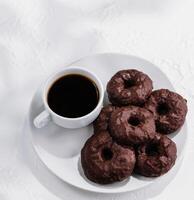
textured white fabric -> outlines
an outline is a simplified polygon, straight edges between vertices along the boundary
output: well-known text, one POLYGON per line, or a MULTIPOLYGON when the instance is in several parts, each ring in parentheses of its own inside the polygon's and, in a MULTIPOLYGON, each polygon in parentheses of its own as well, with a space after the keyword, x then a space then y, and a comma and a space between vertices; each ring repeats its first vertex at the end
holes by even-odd
POLYGON ((0 200, 20 199, 31 200, 56 200, 60 198, 65 200, 88 199, 92 200, 111 199, 127 200, 129 199, 138 200, 153 199, 158 200, 185 199, 190 200, 194 199, 193 187, 194 183, 194 154, 193 113, 194 105, 193 101, 194 95, 194 28, 193 24, 194 14, 194 0, 82 0, 0 0, 0 200), (88 193, 74 188, 60 181, 46 170, 31 151, 31 158, 26 153, 23 147, 28 144, 23 139, 21 132, 25 116, 28 110, 30 101, 35 91, 43 79, 58 68, 84 56, 99 52, 115 52, 131 54, 145 58, 159 66, 168 76, 175 86, 177 90, 187 98, 190 111, 187 118, 189 126, 189 139, 183 164, 174 179, 166 187, 162 185, 139 192, 119 195, 104 195, 88 193), (32 166, 28 167, 29 162, 32 166))

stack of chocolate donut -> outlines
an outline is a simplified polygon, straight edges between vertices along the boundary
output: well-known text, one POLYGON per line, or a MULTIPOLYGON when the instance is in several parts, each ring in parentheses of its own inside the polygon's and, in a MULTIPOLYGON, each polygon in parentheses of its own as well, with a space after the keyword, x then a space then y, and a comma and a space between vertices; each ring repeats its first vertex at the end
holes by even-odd
POLYGON ((166 135, 177 131, 184 123, 187 112, 187 104, 185 99, 177 93, 164 89, 156 90, 152 92, 153 84, 149 76, 144 73, 134 69, 122 70, 116 73, 107 84, 107 91, 109 100, 112 104, 105 106, 94 123, 94 134, 86 142, 81 152, 81 161, 84 172, 87 178, 92 181, 101 184, 107 184, 124 180, 134 173, 148 177, 157 177, 169 171, 175 163, 177 155, 176 144, 169 138, 166 135))

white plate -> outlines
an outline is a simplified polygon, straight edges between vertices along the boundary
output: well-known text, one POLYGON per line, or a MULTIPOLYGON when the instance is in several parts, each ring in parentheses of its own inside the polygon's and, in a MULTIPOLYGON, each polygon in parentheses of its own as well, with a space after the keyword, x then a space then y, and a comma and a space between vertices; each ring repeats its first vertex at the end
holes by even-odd
MULTIPOLYGON (((80 164, 80 151, 86 140, 93 132, 92 125, 84 128, 72 130, 65 129, 57 126, 51 122, 48 126, 42 129, 36 129, 33 124, 33 118, 43 110, 43 105, 41 97, 41 88, 38 89, 31 103, 28 118, 28 125, 25 131, 27 131, 32 138, 32 143, 37 154, 50 171, 64 181, 72 185, 85 190, 102 193, 118 193, 137 190, 147 186, 161 179, 161 178, 147 178, 140 176, 133 176, 123 182, 102 186, 88 181, 83 174, 82 168, 80 164)), ((72 64, 73 65, 83 67, 97 74, 102 81, 105 88, 107 82, 118 70, 134 68, 144 72, 152 78, 154 85, 154 89, 165 88, 172 90, 175 90, 167 77, 161 70, 148 61, 133 56, 116 54, 99 54, 84 58, 72 64)), ((187 133, 186 123, 181 129, 178 134, 176 133, 170 136, 177 144, 178 154, 177 162, 182 157, 184 148, 186 143, 187 133)), ((166 178, 171 172, 165 174, 162 178, 166 178)), ((105 105, 107 102, 107 97, 105 97, 105 105)))

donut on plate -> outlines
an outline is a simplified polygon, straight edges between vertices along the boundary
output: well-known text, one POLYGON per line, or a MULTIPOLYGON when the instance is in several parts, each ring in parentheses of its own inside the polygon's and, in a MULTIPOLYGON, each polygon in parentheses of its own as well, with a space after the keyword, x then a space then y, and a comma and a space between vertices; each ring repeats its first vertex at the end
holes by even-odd
POLYGON ((156 128, 159 133, 165 134, 169 134, 179 129, 183 124, 184 123, 187 112, 187 105, 186 101, 183 97, 176 93, 168 90, 169 89, 161 89, 159 90, 153 91, 145 105, 145 108, 152 112, 154 115, 156 123, 156 128))
POLYGON ((127 70, 122 70, 116 73, 110 80, 107 85, 107 91, 110 102, 114 105, 122 106, 131 105, 135 105, 140 106, 144 104, 144 103, 151 93, 153 88, 152 80, 150 79, 148 75, 144 74, 144 73, 134 69, 131 69, 127 70))
POLYGON ((152 113, 147 110, 146 109, 134 106, 127 106, 129 107, 125 107, 119 108, 112 112, 109 122, 109 127, 111 136, 120 144, 125 145, 140 145, 138 144, 144 143, 150 140, 154 137, 155 133, 155 123, 154 118, 152 113))
POLYGON ((177 152, 176 145, 171 139, 164 135, 156 134, 154 138, 151 142, 146 143, 139 147, 137 153, 137 159, 135 172, 141 175, 148 177, 157 177, 162 175, 169 171, 175 163, 177 155, 176 156, 177 152))
POLYGON ((81 151, 81 161, 84 173, 87 178, 92 181, 101 184, 107 184, 123 180, 130 176, 133 171, 135 164, 136 159, 135 154, 132 148, 122 147, 114 142, 111 137, 109 133, 105 131, 103 131, 94 135, 88 139, 81 151))
POLYGON ((110 105, 106 105, 108 106, 103 107, 99 115, 95 121, 94 121, 93 125, 94 129, 94 133, 98 133, 99 132, 108 130, 109 123, 109 119, 111 114, 117 107, 110 105))

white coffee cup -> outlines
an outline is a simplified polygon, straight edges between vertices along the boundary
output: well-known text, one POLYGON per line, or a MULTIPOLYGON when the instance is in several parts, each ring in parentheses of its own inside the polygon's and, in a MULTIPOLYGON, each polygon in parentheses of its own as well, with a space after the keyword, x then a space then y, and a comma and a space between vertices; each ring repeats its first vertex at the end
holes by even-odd
POLYGON ((49 77, 47 81, 45 83, 42 96, 45 110, 38 115, 34 120, 34 124, 36 128, 41 128, 45 126, 51 121, 52 121, 56 124, 65 128, 71 128, 69 129, 80 128, 86 126, 93 122, 96 119, 100 112, 103 105, 104 93, 104 91, 103 86, 101 81, 96 75, 89 71, 85 69, 78 67, 70 67, 62 70, 49 77), (70 74, 78 74, 87 77, 95 83, 98 89, 99 93, 99 100, 97 106, 89 113, 88 114, 81 117, 75 118, 69 118, 61 116, 56 113, 49 107, 47 99, 48 93, 51 87, 55 81, 64 76, 70 74))

